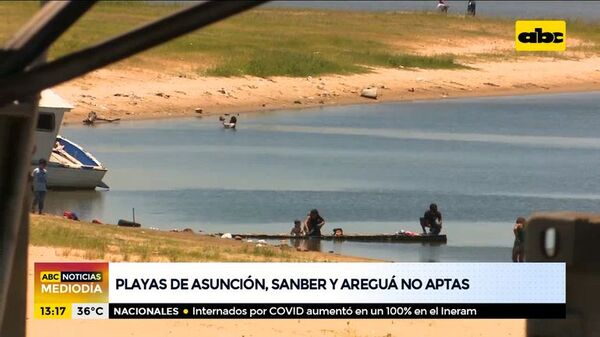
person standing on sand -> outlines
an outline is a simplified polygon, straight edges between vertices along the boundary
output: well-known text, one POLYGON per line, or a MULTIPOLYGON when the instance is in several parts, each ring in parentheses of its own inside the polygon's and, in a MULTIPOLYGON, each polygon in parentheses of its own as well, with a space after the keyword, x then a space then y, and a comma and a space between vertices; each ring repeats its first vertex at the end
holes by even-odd
POLYGON ((310 211, 310 212, 305 222, 306 230, 306 236, 322 236, 321 232, 321 228, 325 225, 325 220, 319 214, 318 209, 314 209, 310 211))
POLYGON ((42 214, 44 206, 44 202, 47 190, 47 172, 46 168, 47 164, 46 160, 40 159, 38 163, 38 167, 32 171, 33 185, 34 199, 31 211, 35 213, 35 208, 38 207, 38 214, 42 214))
POLYGON ((448 12, 449 4, 448 6, 447 0, 438 0, 437 9, 441 12, 445 14, 448 12))
POLYGON ((512 258, 513 262, 524 262, 524 247, 525 229, 526 219, 522 217, 518 217, 515 224, 513 228, 513 232, 515 237, 512 253, 512 258))
POLYGON ((476 14, 476 5, 475 0, 469 0, 467 4, 467 13, 468 15, 475 16, 476 14))

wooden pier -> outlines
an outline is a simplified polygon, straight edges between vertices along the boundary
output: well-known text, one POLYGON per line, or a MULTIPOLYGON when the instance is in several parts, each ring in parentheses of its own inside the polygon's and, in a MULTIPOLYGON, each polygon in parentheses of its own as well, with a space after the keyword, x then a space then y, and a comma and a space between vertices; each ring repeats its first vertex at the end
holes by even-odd
POLYGON ((447 243, 447 235, 421 235, 413 236, 393 234, 351 234, 340 236, 326 235, 318 237, 302 236, 296 236, 281 234, 264 234, 242 233, 238 234, 232 234, 232 237, 240 237, 244 239, 284 240, 292 239, 295 240, 301 240, 314 239, 342 241, 371 242, 386 242, 409 243, 439 243, 443 244, 447 243))

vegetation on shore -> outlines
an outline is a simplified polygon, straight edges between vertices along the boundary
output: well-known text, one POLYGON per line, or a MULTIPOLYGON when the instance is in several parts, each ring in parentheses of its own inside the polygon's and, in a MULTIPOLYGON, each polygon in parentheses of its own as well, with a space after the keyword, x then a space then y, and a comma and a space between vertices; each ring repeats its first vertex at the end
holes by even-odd
POLYGON ((79 221, 68 220, 54 216, 44 216, 32 215, 30 219, 30 244, 35 246, 52 247, 59 249, 64 256, 78 256, 88 259, 99 259, 111 261, 148 261, 193 262, 197 261, 210 262, 320 262, 343 261, 359 261, 365 259, 313 252, 299 252, 294 248, 286 245, 274 246, 259 246, 255 244, 228 239, 222 239, 210 236, 191 233, 158 231, 145 228, 127 228, 104 224, 95 224, 79 221))
MULTIPOLYGON (((442 38, 440 33, 451 31, 452 35, 476 36, 497 33, 499 22, 475 21, 453 16, 444 17, 425 13, 370 13, 289 9, 260 8, 240 15, 187 35, 151 50, 127 62, 131 65, 152 67, 157 65, 161 59, 192 65, 192 71, 200 75, 231 76, 251 75, 258 76, 304 76, 324 74, 343 74, 369 72, 369 67, 439 68, 444 69, 462 68, 453 55, 420 55, 397 41, 414 41, 416 35, 423 39, 442 38)), ((181 4, 149 4, 142 2, 102 2, 95 6, 50 49, 51 59, 96 43, 149 21, 180 9, 181 4)), ((0 23, 0 38, 7 39, 10 33, 27 20, 38 8, 37 2, 1 2, 0 9, 5 15, 6 21, 0 23)))
MULTIPOLYGON (((514 34, 514 20, 462 16, 420 12, 367 12, 274 8, 261 7, 215 24, 162 45, 121 63, 129 66, 186 72, 191 75, 236 76, 250 75, 263 77, 276 75, 299 77, 327 74, 345 74, 369 72, 372 67, 448 69, 463 68, 466 60, 463 56, 450 54, 430 55, 421 52, 416 43, 442 45, 451 39, 464 39, 478 41, 512 41, 514 34)), ((186 3, 149 3, 141 1, 112 2, 99 2, 49 50, 51 59, 96 43, 190 5, 186 3)), ((5 19, 0 22, 0 38, 6 39, 38 9, 38 2, 0 2, 0 11, 5 19)), ((577 50, 596 52, 600 46, 600 24, 587 22, 569 21, 568 35, 589 42, 577 50)), ((492 50, 489 55, 478 55, 484 57, 499 54, 492 50)), ((503 56, 514 57, 515 52, 503 56)))

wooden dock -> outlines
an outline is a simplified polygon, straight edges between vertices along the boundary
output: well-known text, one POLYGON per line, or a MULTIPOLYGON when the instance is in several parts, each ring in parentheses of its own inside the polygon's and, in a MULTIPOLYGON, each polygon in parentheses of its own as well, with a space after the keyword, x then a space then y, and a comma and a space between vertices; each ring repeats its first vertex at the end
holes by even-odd
POLYGON ((409 243, 439 243, 443 244, 447 243, 447 235, 422 235, 412 236, 392 234, 350 234, 341 236, 325 235, 320 237, 296 236, 281 234, 264 234, 242 233, 238 234, 232 234, 232 237, 240 237, 244 239, 284 240, 292 239, 296 240, 319 239, 324 240, 366 242, 386 242, 409 243))

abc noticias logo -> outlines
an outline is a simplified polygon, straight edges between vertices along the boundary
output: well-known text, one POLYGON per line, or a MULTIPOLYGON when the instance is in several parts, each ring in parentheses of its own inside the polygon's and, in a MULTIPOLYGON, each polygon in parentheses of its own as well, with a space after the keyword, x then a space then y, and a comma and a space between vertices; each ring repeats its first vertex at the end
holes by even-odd
POLYGON ((102 272, 96 271, 45 271, 40 273, 41 289, 41 293, 65 294, 66 293, 102 293, 102 288, 99 283, 103 281, 103 276, 102 272))
POLYGON ((515 49, 518 51, 566 51, 566 21, 562 20, 518 20, 515 24, 515 49))

